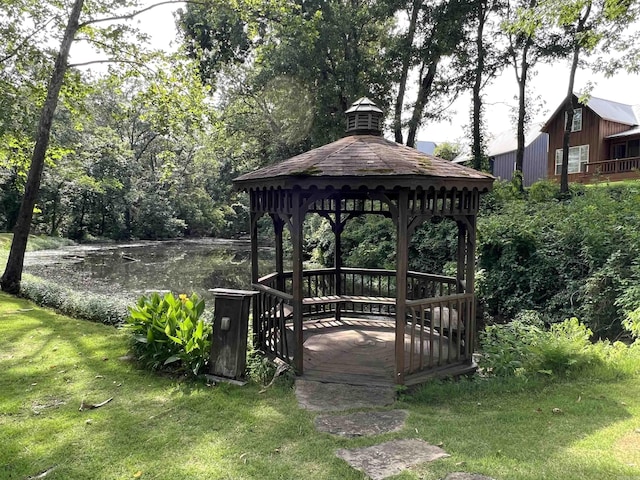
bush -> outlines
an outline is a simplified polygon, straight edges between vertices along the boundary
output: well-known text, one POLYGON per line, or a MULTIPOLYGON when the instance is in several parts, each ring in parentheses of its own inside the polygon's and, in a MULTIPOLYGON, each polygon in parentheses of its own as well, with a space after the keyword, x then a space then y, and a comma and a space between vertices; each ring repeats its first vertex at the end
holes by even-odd
POLYGON ((640 281, 640 212, 637 207, 640 197, 638 185, 631 184, 614 188, 600 185, 587 188, 573 188, 571 198, 563 201, 556 199, 554 186, 544 183, 530 189, 529 201, 508 196, 502 186, 492 195, 491 210, 483 212, 478 225, 478 264, 482 274, 478 276, 477 292, 489 315, 498 320, 513 318, 519 312, 525 310, 537 310, 553 323, 567 318, 578 317, 592 330, 597 338, 616 339, 623 332, 622 323, 626 313, 640 306, 633 289, 640 281))
POLYGON ((132 346, 138 360, 147 368, 154 370, 165 368, 171 368, 196 375, 202 371, 209 360, 212 331, 212 326, 201 317, 206 304, 195 293, 189 298, 183 294, 176 298, 170 292, 161 297, 156 292, 149 296, 142 296, 134 307, 129 307, 129 315, 126 320, 126 326, 132 335, 132 346))
POLYGON ((585 367, 599 362, 605 350, 604 345, 612 345, 607 342, 591 343, 592 331, 574 317, 563 322, 557 323, 546 329, 538 314, 534 312, 526 312, 508 324, 487 326, 480 339, 482 354, 480 365, 487 375, 502 376, 516 376, 533 377, 541 374, 548 375, 567 375, 581 371, 585 367))
POLYGON ((40 306, 52 308, 61 313, 72 317, 110 325, 118 325, 123 323, 127 315, 127 305, 124 300, 112 298, 104 295, 81 293, 75 292, 56 283, 38 278, 30 275, 24 275, 21 284, 20 295, 32 301, 40 306))
POLYGON ((531 347, 539 340, 543 333, 544 324, 536 312, 527 311, 521 314, 512 322, 505 324, 488 325, 480 335, 480 348, 482 353, 479 364, 486 374, 498 376, 511 376, 523 372, 526 366, 531 360, 532 352, 531 347))

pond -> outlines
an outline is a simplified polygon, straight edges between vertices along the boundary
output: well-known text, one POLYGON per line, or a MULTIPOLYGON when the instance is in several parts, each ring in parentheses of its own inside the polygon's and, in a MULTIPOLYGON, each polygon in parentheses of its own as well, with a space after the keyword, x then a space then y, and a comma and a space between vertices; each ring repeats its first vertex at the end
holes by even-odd
MULTIPOLYGON (((28 252, 25 258, 25 272, 48 280, 57 282, 75 291, 122 296, 127 300, 134 300, 144 293, 152 291, 171 291, 175 293, 196 293, 205 298, 214 298, 208 290, 214 288, 249 289, 251 282, 250 245, 248 241, 213 239, 189 240, 96 245, 80 245, 51 250, 28 252)), ((273 270, 273 249, 261 247, 259 256, 261 260, 259 268, 261 276, 273 270)))

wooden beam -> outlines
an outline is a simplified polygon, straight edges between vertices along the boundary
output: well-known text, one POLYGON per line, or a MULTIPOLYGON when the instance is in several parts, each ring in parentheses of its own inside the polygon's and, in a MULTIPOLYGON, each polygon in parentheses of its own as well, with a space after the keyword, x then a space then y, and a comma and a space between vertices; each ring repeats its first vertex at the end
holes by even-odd
POLYGON ((395 382, 398 384, 404 384, 404 341, 406 317, 407 285, 408 263, 408 227, 409 223, 408 214, 408 190, 402 190, 399 195, 397 210, 397 236, 396 259, 396 310, 395 333, 395 382))
POLYGON ((294 341, 295 341, 294 352, 294 366, 298 375, 302 375, 304 370, 303 365, 303 274, 303 257, 302 253, 303 233, 303 225, 305 213, 302 205, 300 191, 297 190, 292 193, 293 205, 293 212, 291 226, 291 238, 293 249, 292 257, 293 309, 294 341))

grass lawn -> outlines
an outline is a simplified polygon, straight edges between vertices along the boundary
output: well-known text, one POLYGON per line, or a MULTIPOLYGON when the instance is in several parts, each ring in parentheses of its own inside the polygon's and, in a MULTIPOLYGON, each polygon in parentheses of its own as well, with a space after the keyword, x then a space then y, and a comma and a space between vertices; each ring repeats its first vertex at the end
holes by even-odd
POLYGON ((183 382, 142 371, 122 357, 127 354, 127 338, 114 328, 60 316, 0 292, 0 479, 24 479, 55 467, 45 479, 364 479, 363 475, 333 455, 336 449, 371 445, 394 438, 420 438, 443 447, 452 457, 402 473, 397 479, 438 479, 453 471, 477 472, 499 479, 640 479, 640 369, 623 375, 615 372, 579 380, 523 385, 488 382, 434 384, 401 399, 394 407, 410 411, 407 427, 401 432, 374 438, 340 439, 314 431, 313 414, 299 409, 292 390, 275 387, 260 395, 258 386, 241 387, 183 382), (111 402, 98 409, 79 411, 80 403, 98 403, 113 397, 111 402))

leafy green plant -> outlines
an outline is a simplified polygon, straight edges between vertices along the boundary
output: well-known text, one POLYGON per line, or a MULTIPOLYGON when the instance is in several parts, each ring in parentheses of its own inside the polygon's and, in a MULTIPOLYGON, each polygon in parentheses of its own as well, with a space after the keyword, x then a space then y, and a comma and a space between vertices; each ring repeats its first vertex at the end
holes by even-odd
POLYGON ((171 292, 162 296, 154 293, 149 296, 142 296, 134 307, 129 307, 129 315, 126 320, 126 326, 133 336, 133 348, 139 361, 147 368, 154 370, 166 367, 171 367, 198 375, 207 362, 210 352, 212 328, 202 317, 206 304, 194 293, 190 298, 183 293, 176 298, 171 292))
POLYGON ((640 338, 640 306, 636 309, 628 312, 623 322, 624 328, 631 333, 631 335, 637 339, 640 338))
POLYGON ((487 325, 480 336, 480 345, 482 353, 479 364, 486 374, 498 376, 510 376, 524 372, 526 366, 531 360, 532 353, 531 346, 538 342, 544 331, 544 325, 537 312, 527 311, 519 315, 511 323, 503 324, 487 325))
POLYGON ((576 371, 596 360, 595 353, 592 349, 593 345, 590 341, 593 334, 591 330, 574 317, 563 322, 551 325, 550 329, 542 334, 537 342, 531 345, 531 364, 527 367, 531 373, 558 374, 566 374, 570 371, 576 371))

